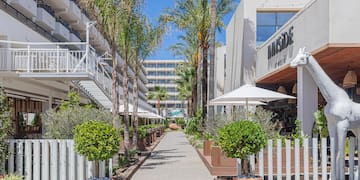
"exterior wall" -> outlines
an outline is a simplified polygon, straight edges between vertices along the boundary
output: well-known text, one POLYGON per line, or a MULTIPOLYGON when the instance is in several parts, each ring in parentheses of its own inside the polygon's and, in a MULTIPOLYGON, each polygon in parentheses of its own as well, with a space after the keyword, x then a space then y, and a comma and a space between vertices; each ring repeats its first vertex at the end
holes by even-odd
POLYGON ((263 69, 268 67, 263 64, 265 60, 259 60, 263 58, 257 56, 256 37, 256 12, 277 11, 298 11, 311 0, 255 0, 242 0, 236 10, 226 29, 226 45, 227 63, 226 72, 230 72, 229 73, 225 80, 225 93, 230 91, 244 84, 249 83, 253 84, 259 77, 259 67, 263 69))
POLYGON ((324 46, 329 43, 329 26, 329 7, 329 1, 323 0, 316 0, 318 1, 313 1, 305 7, 299 12, 291 19, 270 38, 261 46, 257 49, 256 79, 259 80, 265 76, 276 71, 277 70, 287 66, 291 60, 297 53, 299 48, 306 46, 308 52, 312 52, 324 46), (293 27, 293 39, 294 43, 272 57, 268 60, 268 46, 278 38, 284 32, 288 32, 291 27, 293 27))
MULTIPOLYGON (((163 88, 170 88, 175 90, 172 92, 168 91, 168 95, 171 96, 175 96, 175 100, 167 99, 169 100, 164 100, 160 101, 161 107, 161 109, 165 108, 166 110, 162 110, 161 114, 165 116, 172 117, 168 114, 176 111, 180 111, 185 112, 185 111, 182 107, 186 106, 185 105, 185 101, 179 100, 177 96, 178 96, 178 92, 176 88, 177 86, 175 82, 174 81, 179 78, 175 75, 175 72, 176 66, 183 62, 183 60, 145 60, 144 62, 144 66, 147 72, 147 78, 150 82, 147 84, 147 88, 148 86, 150 92, 155 86, 159 86, 163 88), (174 73, 173 75, 167 75, 159 74, 159 72, 174 73), (160 64, 164 64, 164 67, 159 67, 160 64), (169 107, 169 105, 171 105, 174 104, 174 107, 169 107), (168 67, 168 65, 172 66, 173 67, 168 67), (150 66, 155 66, 153 67, 148 67, 150 66), (162 81, 167 81, 165 82, 160 82, 162 81), (152 73, 155 72, 155 74, 152 73)), ((149 100, 148 102, 153 105, 154 108, 157 108, 157 100, 149 100)))
POLYGON ((215 90, 214 88, 215 92, 214 94, 216 98, 217 97, 223 94, 224 94, 224 88, 226 72, 224 68, 226 65, 226 46, 224 46, 216 48, 215 55, 215 77, 215 86, 214 84, 215 90))

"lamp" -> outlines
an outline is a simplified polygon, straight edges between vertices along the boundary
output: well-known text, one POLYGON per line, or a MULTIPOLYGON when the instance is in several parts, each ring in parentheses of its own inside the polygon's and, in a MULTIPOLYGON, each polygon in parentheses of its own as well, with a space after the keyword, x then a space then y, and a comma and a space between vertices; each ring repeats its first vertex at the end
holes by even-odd
POLYGON ((346 74, 343 81, 343 86, 344 88, 348 88, 355 87, 355 86, 357 83, 357 76, 355 72, 356 71, 350 70, 346 73, 346 74))
POLYGON ((285 94, 287 94, 287 92, 284 86, 279 86, 277 90, 277 92, 285 94))
POLYGON ((295 83, 292 89, 292 93, 295 94, 297 94, 297 83, 295 83))

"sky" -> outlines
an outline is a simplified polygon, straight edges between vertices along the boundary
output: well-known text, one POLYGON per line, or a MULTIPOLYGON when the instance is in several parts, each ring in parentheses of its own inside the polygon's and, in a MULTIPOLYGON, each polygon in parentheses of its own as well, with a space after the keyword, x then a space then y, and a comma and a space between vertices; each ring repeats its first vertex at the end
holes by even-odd
MULTIPOLYGON (((177 37, 183 33, 172 27, 166 35, 164 35, 162 44, 160 46, 148 59, 179 59, 179 57, 175 57, 172 53, 172 52, 168 50, 169 47, 173 45, 178 41, 177 37)), ((145 0, 145 10, 144 8, 145 13, 149 18, 151 22, 155 23, 159 17, 164 11, 162 11, 166 8, 173 8, 175 4, 175 0, 145 0)), ((227 31, 224 29, 220 32, 216 31, 216 40, 224 44, 226 43, 225 32, 227 31)), ((232 12, 225 16, 223 20, 226 25, 228 24, 233 14, 233 12, 232 12)), ((237 7, 239 0, 235 0, 235 4, 237 7)))

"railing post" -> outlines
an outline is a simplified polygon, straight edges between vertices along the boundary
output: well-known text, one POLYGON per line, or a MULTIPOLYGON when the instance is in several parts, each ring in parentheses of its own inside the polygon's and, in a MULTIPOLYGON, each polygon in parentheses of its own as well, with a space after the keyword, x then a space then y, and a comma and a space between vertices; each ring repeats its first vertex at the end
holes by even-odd
POLYGON ((67 51, 66 58, 66 72, 69 72, 69 61, 70 51, 67 51))
POLYGON ((59 53, 60 50, 58 45, 57 48, 57 53, 56 66, 56 72, 59 72, 59 68, 60 56, 60 51, 59 53))
POLYGON ((31 60, 30 57, 30 45, 27 45, 27 56, 28 54, 27 59, 27 72, 30 72, 30 63, 31 65, 30 60, 31 60))

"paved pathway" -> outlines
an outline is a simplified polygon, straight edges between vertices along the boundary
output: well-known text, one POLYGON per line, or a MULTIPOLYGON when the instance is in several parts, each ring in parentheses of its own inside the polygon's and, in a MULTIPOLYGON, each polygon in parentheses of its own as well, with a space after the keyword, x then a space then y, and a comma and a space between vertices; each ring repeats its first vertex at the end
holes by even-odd
POLYGON ((209 172, 201 160, 194 148, 190 145, 183 132, 176 131, 174 132, 168 132, 158 145, 154 150, 152 154, 144 163, 133 176, 132 180, 210 180, 214 179, 209 172))

